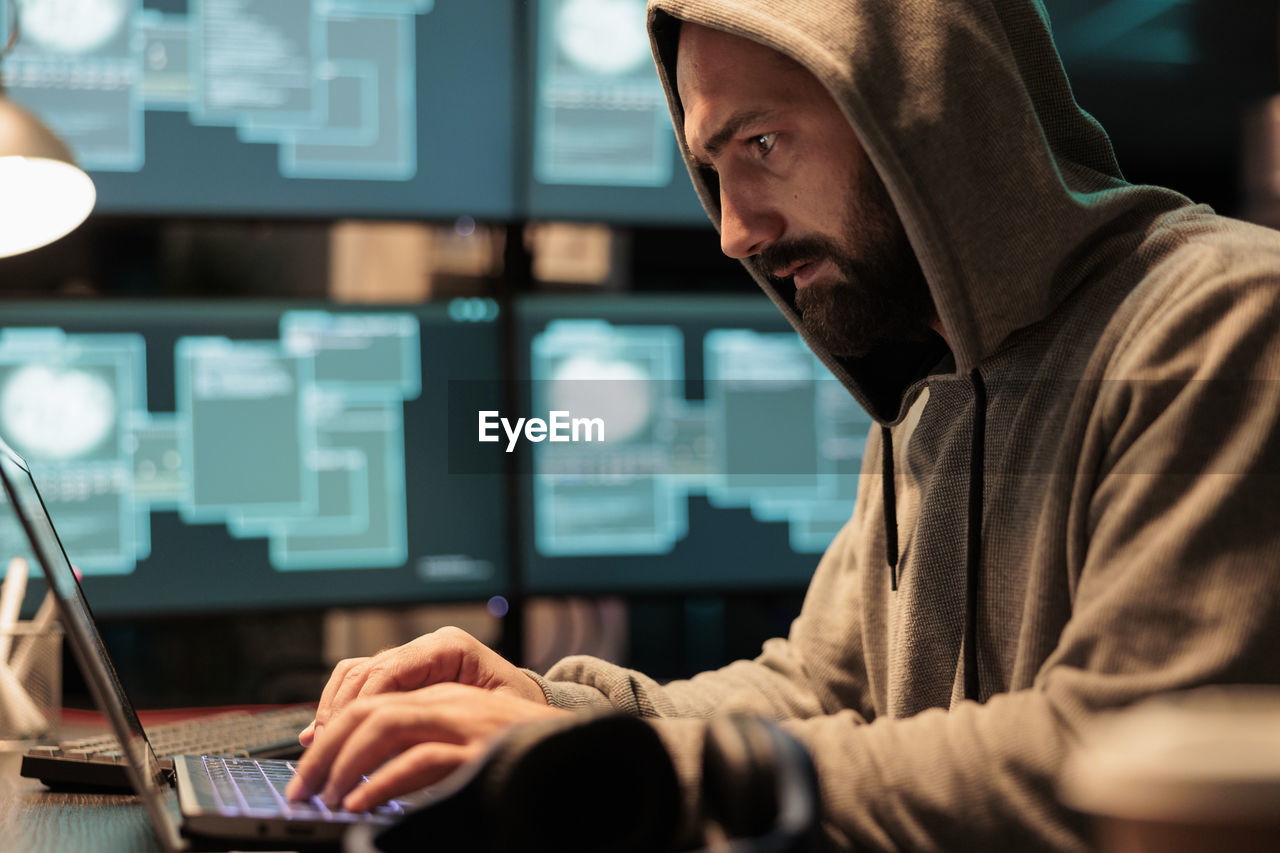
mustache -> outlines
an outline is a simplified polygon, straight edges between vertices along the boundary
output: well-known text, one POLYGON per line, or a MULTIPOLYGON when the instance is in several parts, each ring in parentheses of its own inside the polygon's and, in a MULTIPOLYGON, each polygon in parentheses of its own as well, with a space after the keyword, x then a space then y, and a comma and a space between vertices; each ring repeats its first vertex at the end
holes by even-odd
POLYGON ((774 275, 775 270, 785 269, 801 262, 811 262, 829 259, 834 261, 839 265, 844 257, 841 249, 831 240, 818 237, 801 237, 772 244, 757 254, 753 260, 758 270, 774 283, 786 281, 791 276, 781 277, 774 275))

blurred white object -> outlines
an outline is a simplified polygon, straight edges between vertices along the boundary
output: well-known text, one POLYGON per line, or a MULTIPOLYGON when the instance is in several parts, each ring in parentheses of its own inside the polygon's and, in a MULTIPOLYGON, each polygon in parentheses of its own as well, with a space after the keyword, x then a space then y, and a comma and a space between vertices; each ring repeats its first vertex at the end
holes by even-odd
MULTIPOLYGON (((67 146, 33 115, 6 97, 0 85, 0 258, 25 252, 57 240, 76 228, 88 217, 96 201, 96 192, 92 179, 77 166, 67 146)), ((12 9, 10 36, 6 44, 0 47, 0 60, 17 44, 21 22, 18 3, 9 0, 12 9)))
POLYGON ((1145 701, 1130 708, 1100 717, 1066 764, 1059 786, 1064 803, 1097 819, 1100 851, 1104 853, 1186 853, 1215 850, 1247 851, 1280 850, 1280 688, 1238 686, 1205 688, 1145 701))

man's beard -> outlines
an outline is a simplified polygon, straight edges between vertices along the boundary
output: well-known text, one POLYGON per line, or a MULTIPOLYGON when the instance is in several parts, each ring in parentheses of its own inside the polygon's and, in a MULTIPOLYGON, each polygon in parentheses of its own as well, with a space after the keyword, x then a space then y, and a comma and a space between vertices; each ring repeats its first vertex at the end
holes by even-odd
MULTIPOLYGON (((862 357, 880 344, 923 340, 937 314, 927 281, 884 187, 877 177, 863 194, 851 190, 852 203, 843 246, 830 238, 814 236, 779 242, 764 249, 752 262, 763 272, 786 268, 798 262, 831 260, 840 274, 837 280, 819 279, 795 291, 795 306, 813 342, 839 357, 862 357)), ((785 280, 768 276, 775 285, 785 280)))

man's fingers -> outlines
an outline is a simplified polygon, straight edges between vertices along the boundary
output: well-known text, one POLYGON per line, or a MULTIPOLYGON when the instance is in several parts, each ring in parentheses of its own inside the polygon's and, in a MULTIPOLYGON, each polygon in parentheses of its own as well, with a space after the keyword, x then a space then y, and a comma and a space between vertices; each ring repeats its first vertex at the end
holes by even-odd
POLYGON ((404 654, 402 647, 375 656, 342 661, 335 669, 322 695, 310 733, 304 730, 305 740, 300 739, 304 746, 309 746, 318 731, 350 704, 361 697, 387 692, 394 692, 406 689, 406 685, 401 685, 396 675, 395 656, 404 654))
MULTIPOLYGON (((376 772, 384 762, 393 769, 384 777, 385 785, 408 791, 401 786, 415 783, 419 787, 443 776, 447 769, 429 769, 436 757, 462 754, 447 751, 419 753, 417 760, 395 757, 404 749, 406 754, 430 744, 476 751, 511 726, 569 712, 456 682, 428 686, 415 691, 370 696, 353 703, 314 736, 314 743, 299 762, 296 774, 286 790, 287 797, 300 800, 316 793, 330 807, 342 801, 358 787, 363 776, 376 772)), ((362 795, 355 802, 369 802, 366 795, 362 795)), ((385 790, 374 786, 373 792, 385 790)))
POLYGON ((305 746, 313 745, 323 728, 353 702, 373 695, 411 691, 434 684, 455 682, 511 694, 545 704, 546 698, 538 684, 466 632, 454 627, 444 627, 399 647, 384 651, 372 657, 346 659, 337 665, 322 693, 313 724, 299 734, 299 740, 305 746))
MULTIPOLYGON (((384 651, 372 657, 363 659, 349 669, 334 694, 327 710, 330 718, 358 699, 385 693, 404 692, 421 686, 421 660, 423 654, 413 643, 384 651)), ((431 660, 429 652, 424 658, 431 660)))
POLYGON ((349 671, 358 664, 365 662, 369 658, 351 658, 339 661, 325 686, 318 704, 316 716, 312 724, 308 728, 312 730, 312 737, 314 737, 315 729, 326 722, 331 714, 330 707, 334 697, 343 683, 349 671))
POLYGON ((326 804, 335 805, 358 783, 363 775, 377 768, 380 763, 410 744, 436 739, 453 742, 459 739, 448 719, 435 708, 424 706, 407 694, 358 701, 334 718, 299 761, 294 778, 286 789, 286 795, 295 800, 317 793, 326 804))
POLYGON ((349 670, 335 692, 326 709, 327 719, 321 719, 318 715, 318 724, 323 725, 335 718, 358 697, 368 675, 369 659, 354 667, 349 670))
POLYGON ((484 651, 489 651, 460 629, 445 628, 424 636, 408 644, 384 651, 370 658, 357 659, 346 671, 325 705, 322 699, 322 708, 317 717, 317 725, 322 726, 349 705, 359 699, 375 695, 410 691, 432 683, 462 680, 463 660, 468 660, 468 642, 484 651))
POLYGON ((286 796, 292 799, 303 799, 319 791, 327 778, 332 761, 351 733, 372 709, 371 705, 357 704, 335 719, 320 733, 298 763, 294 777, 286 788, 286 796))
POLYGON ((371 663, 359 692, 355 698, 371 696, 383 693, 402 692, 422 686, 415 677, 416 673, 410 671, 406 677, 405 668, 396 658, 387 661, 371 663))
POLYGON ((367 811, 393 798, 435 784, 481 752, 476 746, 434 742, 420 744, 407 750, 386 763, 343 799, 343 806, 350 811, 367 811))
POLYGON ((448 740, 453 740, 433 723, 434 716, 430 709, 405 702, 384 703, 365 717, 351 732, 332 759, 320 795, 321 800, 331 807, 336 806, 364 777, 407 746, 443 736, 448 740))

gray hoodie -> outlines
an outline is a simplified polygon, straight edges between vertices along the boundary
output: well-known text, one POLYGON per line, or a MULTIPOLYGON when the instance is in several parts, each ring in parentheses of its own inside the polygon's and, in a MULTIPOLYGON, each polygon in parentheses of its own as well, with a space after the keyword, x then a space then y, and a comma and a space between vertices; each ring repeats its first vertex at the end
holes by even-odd
MULTIPOLYGON (((673 84, 679 19, 694 21, 756 40, 801 62, 829 89, 885 183, 926 276, 948 340, 887 346, 854 360, 815 350, 879 424, 869 439, 853 516, 821 560, 789 637, 767 641, 759 657, 668 685, 589 657, 567 658, 542 681, 550 703, 568 708, 611 707, 650 717, 673 752, 694 812, 705 717, 730 709, 750 709, 778 719, 810 749, 820 774, 825 838, 834 846, 876 850, 1085 850, 1083 822, 1056 803, 1054 780, 1065 753, 1093 714, 1157 692, 1211 683, 1280 683, 1280 345, 1280 236, 1221 217, 1171 191, 1124 182, 1103 129, 1076 105, 1036 0, 650 0, 649 30, 680 141, 683 113, 673 84)), ((720 221, 715 174, 689 168, 713 223, 720 221)), ((791 296, 756 278, 802 334, 791 296)))

